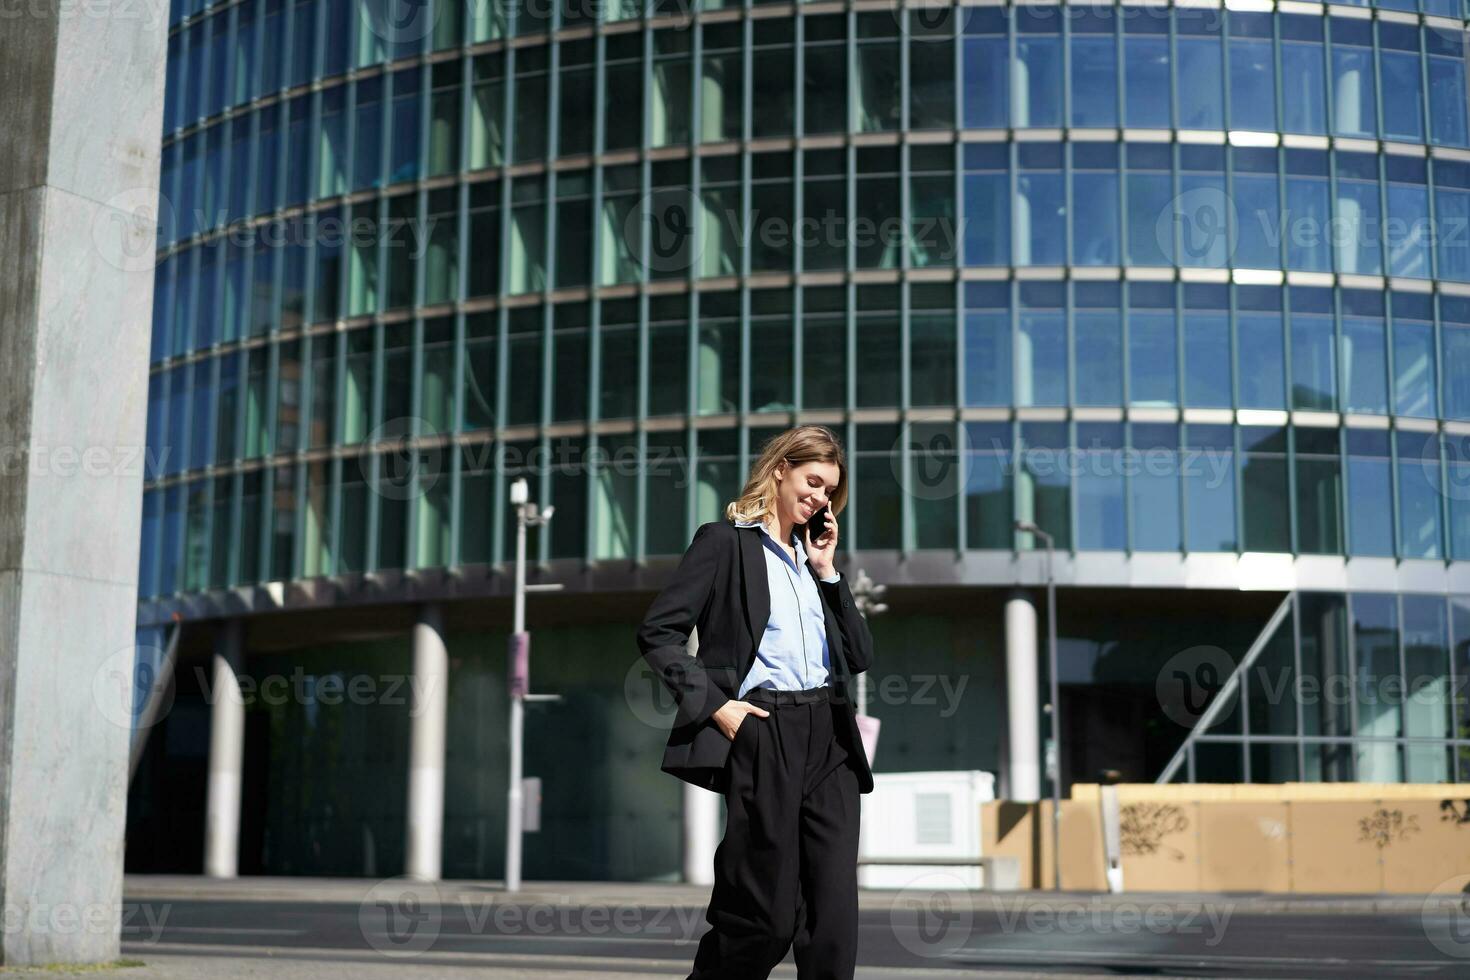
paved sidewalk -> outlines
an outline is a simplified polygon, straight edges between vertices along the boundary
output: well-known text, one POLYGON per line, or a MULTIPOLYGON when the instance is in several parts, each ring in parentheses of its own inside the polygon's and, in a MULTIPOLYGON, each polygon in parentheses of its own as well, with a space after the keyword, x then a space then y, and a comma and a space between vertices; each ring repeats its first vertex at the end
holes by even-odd
MULTIPOLYGON (((1430 901, 1450 910, 1465 900, 1421 895, 1314 895, 1251 893, 1135 892, 1120 894, 1040 891, 994 892, 968 892, 976 909, 1015 911, 1084 907, 1101 909, 1163 906, 1183 910, 1227 906, 1236 913, 1303 914, 1345 913, 1349 914, 1420 913, 1430 901)), ((711 888, 677 883, 618 882, 524 882, 520 892, 507 893, 501 881, 450 880, 433 884, 433 890, 447 903, 504 903, 638 907, 704 908, 708 903, 711 888)), ((128 875, 124 883, 125 901, 197 900, 356 903, 363 901, 380 879, 258 877, 218 880, 196 876, 128 875)), ((863 889, 858 896, 861 910, 888 911, 897 899, 910 897, 903 889, 863 889)), ((925 880, 954 896, 942 874, 925 880)))
MULTIPOLYGON (((673 980, 687 975, 687 965, 649 962, 635 972, 598 967, 594 974, 584 963, 581 968, 488 966, 437 963, 420 958, 410 963, 337 957, 333 961, 266 957, 247 959, 224 956, 183 956, 168 954, 148 957, 146 964, 84 970, 0 968, 0 977, 18 980, 46 980, 50 978, 75 978, 79 980, 308 980, 402 980, 406 977, 443 978, 450 980, 566 980, 673 980)), ((977 977, 972 971, 949 969, 914 970, 886 967, 858 967, 855 980, 937 980, 977 977)), ((1097 980, 1097 974, 1019 972, 987 969, 983 973, 984 980, 1097 980)), ((795 967, 788 963, 779 965, 771 974, 772 980, 796 980, 795 967)), ((138 963, 135 958, 123 962, 138 963)))

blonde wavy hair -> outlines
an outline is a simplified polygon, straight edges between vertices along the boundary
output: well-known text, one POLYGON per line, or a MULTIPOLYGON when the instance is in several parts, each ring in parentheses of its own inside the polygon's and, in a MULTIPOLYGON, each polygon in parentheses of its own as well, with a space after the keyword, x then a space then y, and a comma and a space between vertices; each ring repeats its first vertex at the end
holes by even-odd
POLYGON ((832 430, 822 425, 808 424, 795 427, 773 436, 763 445, 760 457, 753 466, 743 489, 737 498, 725 506, 726 519, 732 522, 755 520, 765 523, 775 513, 777 494, 776 471, 783 460, 791 470, 810 462, 834 463, 839 469, 839 478, 830 499, 830 511, 835 516, 845 508, 848 495, 848 476, 844 450, 832 430))

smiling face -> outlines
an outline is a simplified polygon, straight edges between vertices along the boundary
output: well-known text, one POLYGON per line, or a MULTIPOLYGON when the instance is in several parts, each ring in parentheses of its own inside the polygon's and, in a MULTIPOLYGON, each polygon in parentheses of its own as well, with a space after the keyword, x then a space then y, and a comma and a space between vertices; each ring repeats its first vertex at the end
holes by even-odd
POLYGON ((836 464, 814 461, 793 468, 784 463, 776 470, 778 512, 785 519, 797 524, 805 524, 815 512, 827 504, 836 491, 841 472, 836 464))

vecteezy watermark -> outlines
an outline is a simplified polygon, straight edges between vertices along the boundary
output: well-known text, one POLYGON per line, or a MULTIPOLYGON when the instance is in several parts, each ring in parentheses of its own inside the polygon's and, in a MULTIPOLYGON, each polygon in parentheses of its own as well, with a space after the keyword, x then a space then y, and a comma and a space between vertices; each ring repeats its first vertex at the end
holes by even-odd
POLYGON ((0 0, 0 24, 24 18, 40 19, 69 18, 77 17, 108 21, 112 23, 140 22, 150 26, 163 26, 170 5, 162 0, 0 0))
POLYGON ((372 446, 389 446, 387 450, 359 457, 359 468, 364 481, 371 491, 388 500, 400 501, 414 499, 431 491, 443 475, 445 447, 437 440, 439 433, 429 420, 419 417, 398 417, 384 421, 367 435, 366 444, 372 446))
POLYGON ((424 259, 440 217, 392 216, 381 219, 358 211, 344 217, 339 209, 298 213, 279 218, 232 220, 228 209, 178 209, 164 197, 133 190, 115 197, 116 207, 102 210, 93 226, 93 240, 104 260, 131 272, 150 269, 165 258, 156 250, 201 235, 195 247, 203 250, 252 251, 323 249, 329 251, 350 249, 360 254, 378 249, 405 250, 411 263, 424 259), (126 248, 119 256, 114 242, 119 221, 130 234, 123 240, 126 248))
POLYGON ((656 273, 673 274, 698 266, 710 241, 738 241, 745 250, 758 241, 764 248, 783 252, 796 249, 838 252, 853 246, 860 256, 878 250, 894 253, 907 247, 920 249, 936 262, 952 264, 957 257, 966 219, 955 216, 930 216, 905 219, 898 216, 843 215, 831 210, 795 218, 788 214, 709 207, 687 188, 667 188, 654 191, 636 202, 623 220, 623 245, 630 259, 656 273))
POLYGON ((68 478, 79 476, 94 478, 117 476, 137 477, 145 474, 150 478, 162 473, 167 450, 138 445, 102 446, 53 445, 32 443, 26 445, 0 444, 0 476, 14 476, 24 471, 33 476, 68 478))
POLYGON ((952 424, 914 424, 912 434, 898 434, 888 455, 891 469, 901 490, 917 499, 941 500, 969 490, 971 477, 983 458, 988 474, 1010 481, 1020 471, 1037 478, 1104 479, 1144 476, 1186 479, 1203 489, 1217 489, 1233 480, 1235 457, 1233 450, 1198 446, 1188 448, 1092 445, 1062 446, 1021 445, 1020 449, 1001 439, 973 440, 968 426, 961 425, 957 434, 952 424))
POLYGON ((450 899, 433 883, 395 877, 375 884, 359 905, 358 925, 363 938, 377 951, 393 957, 412 957, 428 952, 451 926, 456 936, 473 935, 567 937, 633 936, 649 939, 672 939, 678 946, 694 942, 704 914, 701 907, 649 907, 576 903, 566 894, 554 902, 460 895, 450 899))
POLYGON ((891 469, 898 485, 903 492, 916 499, 927 500, 950 500, 968 486, 968 476, 974 464, 974 447, 971 442, 969 427, 964 425, 956 426, 924 427, 915 424, 910 435, 899 434, 889 454, 891 469), (907 446, 908 453, 900 452, 907 446))
POLYGON ((974 890, 966 879, 952 872, 936 871, 922 874, 912 880, 895 895, 890 910, 890 927, 899 944, 914 955, 925 958, 942 957, 963 947, 968 941, 975 928, 974 890))
POLYGON ((106 935, 121 930, 122 936, 130 942, 158 942, 173 907, 167 903, 157 905, 133 902, 103 903, 48 903, 6 902, 0 908, 0 929, 8 936, 21 935, 37 936, 106 935))
POLYGON ((91 227, 92 244, 103 261, 125 272, 146 272, 154 268, 159 243, 171 240, 176 226, 176 218, 169 200, 161 195, 156 188, 132 188, 113 195, 98 209, 91 227))
POLYGON ((1429 942, 1444 954, 1459 959, 1470 959, 1470 874, 1461 874, 1441 882, 1427 895, 1421 907, 1421 925, 1429 942))
POLYGON ((1214 266, 1226 264, 1232 255, 1237 238, 1232 232, 1240 224, 1234 201, 1222 188, 1207 186, 1193 188, 1174 197, 1155 219, 1156 242, 1163 256, 1174 256, 1178 264, 1214 266), (1178 234, 1178 248, 1174 247, 1176 230, 1178 234))
POLYGON ((1412 255, 1439 247, 1470 243, 1470 219, 1456 215, 1407 217, 1392 215, 1379 219, 1353 212, 1330 215, 1275 207, 1245 207, 1219 183, 1204 183, 1174 196, 1157 213, 1154 224, 1155 243, 1165 260, 1179 266, 1221 268, 1231 264, 1246 242, 1265 252, 1264 267, 1279 268, 1283 249, 1331 249, 1338 257, 1339 271, 1353 271, 1353 264, 1364 258, 1369 264, 1360 271, 1376 271, 1380 250, 1386 246, 1388 255, 1412 255))
POLYGON ((93 672, 92 693, 94 705, 107 722, 121 729, 130 730, 151 727, 168 714, 175 696, 174 684, 159 682, 165 654, 162 648, 147 643, 120 648, 104 659, 93 672), (153 711, 146 716, 141 712, 156 687, 160 700, 153 711))
POLYGON ((429 949, 439 937, 443 922, 443 895, 434 883, 406 878, 393 878, 379 882, 371 888, 359 906, 358 925, 361 935, 374 949, 391 957, 406 957, 420 955, 429 949))
MULTIPOLYGON (((645 657, 635 659, 625 674, 623 688, 625 701, 635 718, 652 728, 666 728, 679 712, 680 705, 673 692, 675 688, 686 690, 683 702, 687 717, 697 716, 709 701, 735 695, 723 693, 714 683, 713 673, 718 672, 727 679, 734 679, 729 668, 705 666, 689 657, 676 659, 668 668, 669 681, 662 680, 645 657), (704 672, 709 681, 705 684, 689 683, 689 676, 697 671, 704 672)), ((938 673, 889 673, 882 676, 868 686, 868 704, 934 709, 937 717, 948 720, 958 713, 970 675, 938 673)), ((840 705, 848 696, 835 690, 831 696, 840 705)))
POLYGON ((596 903, 574 903, 570 895, 561 895, 556 902, 525 902, 512 899, 483 899, 476 896, 460 896, 457 909, 471 934, 555 936, 559 937, 620 935, 654 939, 672 939, 677 946, 693 942, 705 913, 702 907, 643 907, 627 905, 610 906, 596 903))
POLYGON ((1470 501, 1470 436, 1447 433, 1421 433, 1424 437, 1420 446, 1419 459, 1420 471, 1427 484, 1438 494, 1442 494, 1452 501, 1470 501))
POLYGON ((1184 728, 1194 728, 1224 686, 1235 669, 1235 661, 1220 647, 1206 644, 1193 646, 1173 655, 1161 668, 1156 677, 1156 696, 1165 715, 1184 728))
POLYGON ((203 665, 193 667, 195 678, 207 704, 213 704, 220 699, 237 697, 246 706, 258 704, 269 706, 295 705, 332 707, 347 704, 358 706, 409 706, 411 716, 417 716, 425 710, 438 680, 405 673, 368 674, 340 671, 308 672, 298 664, 289 674, 237 674, 235 686, 219 683, 203 665))
POLYGON ((1041 897, 1012 902, 993 894, 980 899, 979 910, 993 913, 1003 934, 1014 935, 1022 932, 1033 935, 1087 935, 1101 937, 1120 935, 1202 936, 1205 947, 1213 947, 1222 942, 1236 907, 1230 902, 1207 902, 1196 905, 1165 902, 1135 902, 1102 897, 1082 899, 1041 897))

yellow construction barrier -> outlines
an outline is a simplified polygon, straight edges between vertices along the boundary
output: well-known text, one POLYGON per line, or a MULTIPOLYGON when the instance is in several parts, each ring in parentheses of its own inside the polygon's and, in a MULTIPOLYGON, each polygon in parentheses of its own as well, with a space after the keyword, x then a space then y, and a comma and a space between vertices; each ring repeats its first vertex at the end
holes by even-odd
MULTIPOLYGON (((1130 784, 1117 786, 1122 870, 1125 891, 1158 891, 1340 893, 1429 893, 1457 875, 1470 874, 1470 786, 1439 784, 1290 783, 1286 784, 1130 784)), ((982 854, 1019 858, 1022 888, 1050 888, 1053 880, 1051 801, 1033 804, 998 801, 980 807, 982 854)), ((1097 785, 1083 784, 1061 803, 1062 889, 1106 891, 1101 792, 1097 785)))

